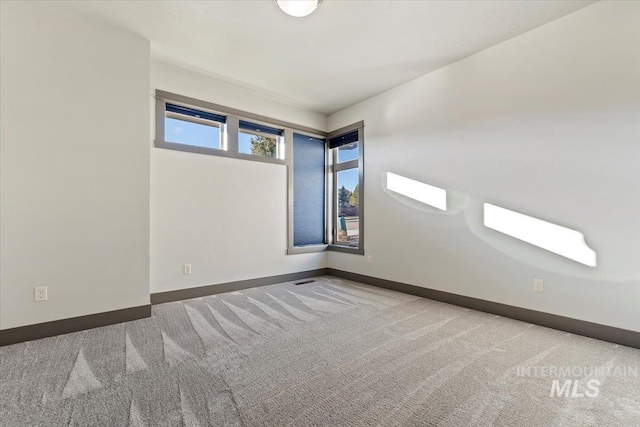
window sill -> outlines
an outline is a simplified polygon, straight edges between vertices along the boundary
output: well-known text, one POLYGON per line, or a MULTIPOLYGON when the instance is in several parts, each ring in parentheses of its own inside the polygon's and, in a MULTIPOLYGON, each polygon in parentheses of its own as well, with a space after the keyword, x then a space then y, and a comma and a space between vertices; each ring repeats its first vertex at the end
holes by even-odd
POLYGON ((328 249, 328 245, 324 244, 319 245, 313 245, 296 247, 288 248, 287 251, 287 255, 291 255, 309 253, 313 253, 320 252, 324 251, 328 249))
POLYGON ((342 246, 333 244, 332 245, 328 245, 327 249, 333 251, 347 253, 355 255, 364 255, 364 249, 362 248, 355 248, 346 246, 342 246))

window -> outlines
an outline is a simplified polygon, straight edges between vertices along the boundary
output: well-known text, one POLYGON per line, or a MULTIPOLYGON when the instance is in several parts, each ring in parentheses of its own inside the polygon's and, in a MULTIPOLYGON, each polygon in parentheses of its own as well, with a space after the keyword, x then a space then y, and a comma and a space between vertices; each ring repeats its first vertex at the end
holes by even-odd
MULTIPOLYGON (((304 127, 290 124, 258 115, 179 95, 156 90, 156 132, 155 147, 180 151, 285 165, 291 163, 285 159, 286 150, 285 129, 297 129, 307 131, 304 127)), ((310 130, 315 133, 320 131, 310 130)))
POLYGON ((290 187, 289 196, 290 237, 288 253, 302 253, 327 249, 355 254, 364 254, 363 243, 363 232, 364 228, 363 213, 364 192, 363 183, 363 121, 329 134, 327 140, 300 133, 293 133, 292 156, 293 163, 289 177, 290 187))
POLYGON ((275 158, 284 158, 284 151, 282 145, 282 139, 283 131, 278 129, 240 120, 239 123, 238 144, 238 151, 241 153, 261 156, 275 158))
POLYGON ((332 193, 333 213, 333 220, 332 237, 330 249, 364 254, 363 245, 363 204, 364 200, 363 161, 363 128, 361 122, 329 134, 329 148, 331 152, 333 189, 332 193))
POLYGON ((288 185, 287 191, 288 209, 288 253, 292 254, 318 251, 328 249, 364 255, 363 231, 364 215, 363 121, 327 134, 317 130, 167 92, 156 90, 156 135, 154 146, 159 148, 281 165, 287 167, 288 185))
POLYGON ((192 146, 219 149, 221 148, 222 134, 222 126, 225 122, 226 117, 207 112, 172 104, 167 103, 166 106, 164 122, 164 140, 167 142, 192 146))

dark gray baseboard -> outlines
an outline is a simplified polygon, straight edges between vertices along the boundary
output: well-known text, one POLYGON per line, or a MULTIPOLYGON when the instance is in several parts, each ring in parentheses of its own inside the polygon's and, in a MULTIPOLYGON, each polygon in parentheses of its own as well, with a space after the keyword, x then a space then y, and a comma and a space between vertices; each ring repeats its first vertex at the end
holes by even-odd
POLYGON ((69 333, 135 320, 151 316, 151 304, 112 311, 76 317, 8 329, 0 330, 0 346, 2 346, 69 333))
POLYGON ((221 293, 235 291, 249 288, 315 277, 327 274, 327 268, 253 279, 174 291, 151 294, 151 304, 119 310, 65 319, 8 329, 0 331, 0 346, 2 346, 89 329, 145 318, 151 316, 151 305, 156 304, 199 297, 221 293))
POLYGON ((222 293, 236 291, 256 287, 286 282, 315 277, 327 274, 327 268, 312 270, 301 272, 238 281, 178 290, 156 293, 151 293, 151 304, 157 304, 195 298, 222 293))
MULTIPOLYGON (((508 305, 383 279, 330 268, 307 271, 192 288, 151 294, 151 304, 156 304, 200 297, 279 283, 300 280, 325 275, 329 275, 378 287, 397 291, 472 309, 502 316, 609 342, 640 349, 640 332, 632 331, 508 305)), ((151 305, 145 305, 125 309, 54 321, 4 330, 0 330, 0 346, 12 344, 134 320, 151 316, 151 305)))
POLYGON ((600 340, 640 349, 640 332, 632 331, 570 318, 508 305, 460 295, 378 278, 340 270, 328 268, 327 274, 341 278, 422 297, 510 318, 600 340))

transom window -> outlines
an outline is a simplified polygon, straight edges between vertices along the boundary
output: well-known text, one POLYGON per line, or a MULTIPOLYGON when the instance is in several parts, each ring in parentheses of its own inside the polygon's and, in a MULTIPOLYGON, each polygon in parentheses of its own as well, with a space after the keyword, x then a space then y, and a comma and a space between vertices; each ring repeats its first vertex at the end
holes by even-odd
POLYGON ((242 153, 255 155, 274 158, 284 158, 283 153, 282 140, 283 130, 265 126, 241 120, 239 123, 238 144, 238 151, 242 153))
POLYGON ((181 106, 167 103, 166 106, 164 124, 164 137, 165 141, 179 144, 218 149, 221 149, 222 137, 222 129, 227 117, 181 106))
POLYGON ((237 158, 274 163, 285 164, 284 135, 284 127, 264 122, 265 118, 197 100, 163 92, 157 90, 156 119, 156 134, 155 147, 195 153, 237 158))

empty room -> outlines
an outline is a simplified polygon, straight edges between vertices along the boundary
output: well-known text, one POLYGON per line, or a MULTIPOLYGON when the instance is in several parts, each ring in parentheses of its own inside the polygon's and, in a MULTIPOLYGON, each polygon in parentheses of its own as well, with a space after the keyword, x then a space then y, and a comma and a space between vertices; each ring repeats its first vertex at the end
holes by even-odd
POLYGON ((462 426, 640 426, 640 1, 502 1, 298 0, 195 1, 0 1, 0 426, 185 426, 462 426))

